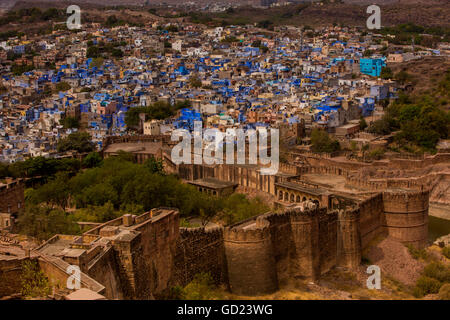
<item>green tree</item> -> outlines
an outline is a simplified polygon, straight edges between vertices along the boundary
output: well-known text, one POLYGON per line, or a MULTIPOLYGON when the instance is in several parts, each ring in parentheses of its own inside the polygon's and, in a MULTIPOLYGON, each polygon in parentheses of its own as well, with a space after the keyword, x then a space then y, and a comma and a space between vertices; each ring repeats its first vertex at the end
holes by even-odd
POLYGON ((151 173, 164 174, 164 171, 163 164, 162 160, 160 160, 156 159, 152 157, 151 158, 147 160, 144 162, 144 166, 149 169, 151 173))
POLYGON ((84 158, 82 162, 82 166, 85 168, 91 168, 100 166, 102 159, 99 153, 97 152, 91 152, 84 158))
POLYGON ((178 102, 174 105, 169 105, 171 104, 161 101, 159 101, 148 107, 133 107, 128 110, 125 116, 125 122, 128 128, 137 128, 139 124, 139 114, 144 113, 148 119, 155 119, 159 120, 168 118, 174 116, 178 109, 187 106, 186 102, 178 102))
POLYGON ((79 226, 72 220, 72 217, 60 209, 56 209, 42 205, 27 205, 25 210, 18 215, 18 227, 19 233, 34 237, 41 240, 46 240, 55 235, 56 234, 79 234, 80 230, 79 226))
POLYGON ((99 58, 100 56, 100 51, 99 47, 95 46, 91 46, 87 48, 86 57, 89 58, 99 58))
POLYGON ((360 118, 359 125, 361 131, 362 131, 368 127, 366 120, 365 121, 364 117, 361 116, 360 118))
MULTIPOLYGON (((101 206, 97 206, 89 205, 85 208, 80 209, 75 213, 74 218, 75 220, 80 221, 102 223, 114 219, 122 215, 122 212, 115 210, 114 206, 110 200, 101 206)), ((130 211, 126 213, 131 213, 130 211)), ((141 213, 143 212, 138 212, 141 213)))
POLYGON ((69 187, 67 183, 69 179, 69 175, 65 172, 58 172, 52 180, 41 187, 29 193, 28 197, 29 201, 35 204, 45 203, 48 207, 58 207, 64 210, 68 205, 69 187))
POLYGON ((316 128, 312 130, 311 135, 311 139, 312 149, 314 152, 318 152, 320 153, 325 152, 329 153, 340 150, 340 145, 338 141, 336 140, 331 139, 329 135, 326 131, 319 129, 316 128))
POLYGON ((405 84, 407 82, 411 81, 412 77, 410 74, 403 70, 399 72, 395 75, 395 80, 399 81, 401 84, 405 84))
POLYGON ((68 116, 70 117, 65 117, 61 122, 65 129, 75 128, 79 128, 80 126, 79 120, 77 118, 68 116))
POLYGON ((59 140, 57 146, 58 152, 64 152, 74 150, 80 153, 89 152, 94 151, 94 145, 89 134, 84 132, 76 132, 71 134, 67 137, 59 140))
POLYGON ((45 297, 51 293, 51 290, 48 279, 45 275, 40 269, 39 265, 36 260, 24 260, 22 264, 22 273, 21 277, 22 287, 22 294, 27 297, 34 297, 32 298, 41 297, 45 297))
POLYGON ((393 78, 393 74, 392 70, 388 67, 383 67, 381 71, 380 76, 383 79, 391 79, 393 78))
MULTIPOLYGON (((104 61, 104 58, 103 57, 97 57, 93 59, 90 66, 93 67, 99 68, 103 65, 104 61)), ((98 56, 98 54, 93 53, 93 55, 97 55, 98 56)))
POLYGON ((225 220, 228 225, 233 224, 263 213, 268 212, 270 208, 259 198, 249 199, 243 194, 235 193, 225 199, 221 209, 225 220))
POLYGON ((4 164, 5 163, 0 162, 0 179, 3 178, 7 177, 11 174, 9 172, 8 165, 4 164))
POLYGON ((194 75, 190 77, 189 82, 190 86, 194 88, 198 88, 201 87, 202 83, 200 79, 197 75, 194 75))
POLYGON ((380 135, 385 135, 390 133, 392 131, 391 130, 388 119, 386 118, 382 118, 384 119, 380 119, 373 122, 368 129, 368 132, 380 135))
POLYGON ((56 84, 56 90, 59 91, 67 91, 71 89, 71 86, 66 82, 60 82, 56 84))

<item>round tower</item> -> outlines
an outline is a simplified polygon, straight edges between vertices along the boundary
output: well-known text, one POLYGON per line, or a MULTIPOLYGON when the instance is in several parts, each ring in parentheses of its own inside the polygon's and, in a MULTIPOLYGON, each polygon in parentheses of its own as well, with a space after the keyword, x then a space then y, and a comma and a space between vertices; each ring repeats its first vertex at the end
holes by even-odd
POLYGON ((428 217, 429 191, 399 191, 395 192, 383 192, 384 214, 384 226, 388 232, 389 236, 405 244, 410 244, 417 248, 423 248, 427 246, 428 232, 428 217))
POLYGON ((240 295, 244 295, 251 296, 269 294, 275 292, 278 288, 277 274, 269 228, 269 222, 263 219, 256 219, 237 226, 224 229, 224 239, 225 251, 228 269, 229 284, 231 292, 240 295))
POLYGON ((361 262, 361 239, 359 222, 360 218, 360 213, 359 209, 345 210, 340 211, 338 215, 338 226, 337 265, 345 268, 354 269, 358 267, 361 262))

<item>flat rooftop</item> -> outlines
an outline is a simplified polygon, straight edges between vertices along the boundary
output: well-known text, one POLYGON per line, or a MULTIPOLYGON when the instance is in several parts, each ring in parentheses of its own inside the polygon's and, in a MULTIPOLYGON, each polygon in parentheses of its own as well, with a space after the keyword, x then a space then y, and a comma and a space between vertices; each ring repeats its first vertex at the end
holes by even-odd
POLYGON ((62 237, 55 238, 55 241, 49 241, 46 243, 41 247, 36 250, 40 252, 41 253, 47 255, 54 255, 52 256, 64 255, 65 250, 69 248, 70 248, 70 244, 72 243, 76 236, 71 237, 73 238, 68 237, 60 238, 62 237))
POLYGON ((4 245, 0 244, 0 260, 11 260, 25 257, 25 251, 21 248, 17 246, 9 245, 4 245))
POLYGON ((123 151, 133 153, 156 154, 162 146, 162 142, 127 142, 125 143, 115 143, 110 145, 105 148, 104 152, 109 153, 117 153, 122 150, 123 151))
POLYGON ((279 182, 274 184, 277 186, 298 191, 317 196, 320 196, 326 193, 328 193, 324 190, 319 188, 308 188, 293 182, 279 182))
POLYGON ((214 178, 205 178, 201 179, 198 179, 187 183, 189 183, 189 184, 207 188, 214 189, 223 189, 225 188, 238 186, 238 183, 226 181, 222 181, 214 178))

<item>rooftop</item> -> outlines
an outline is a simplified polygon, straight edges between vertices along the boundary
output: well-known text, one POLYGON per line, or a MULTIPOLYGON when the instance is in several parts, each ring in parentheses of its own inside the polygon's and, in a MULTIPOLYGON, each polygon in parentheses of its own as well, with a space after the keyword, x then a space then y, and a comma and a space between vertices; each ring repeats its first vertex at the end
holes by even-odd
POLYGON ((213 189, 222 189, 230 187, 234 187, 238 186, 238 183, 223 181, 213 178, 204 178, 202 179, 198 179, 188 183, 194 185, 208 188, 213 189))

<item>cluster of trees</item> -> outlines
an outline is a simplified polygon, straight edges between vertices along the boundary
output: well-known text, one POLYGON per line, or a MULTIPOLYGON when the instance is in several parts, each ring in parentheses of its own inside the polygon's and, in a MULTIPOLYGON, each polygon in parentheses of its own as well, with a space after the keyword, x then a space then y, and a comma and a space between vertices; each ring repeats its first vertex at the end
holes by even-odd
POLYGON ((233 224, 245 220, 249 218, 269 211, 270 208, 258 197, 251 199, 249 199, 243 194, 236 193, 227 198, 223 199, 218 199, 219 203, 217 207, 222 213, 224 221, 228 224, 233 224))
POLYGON ((63 125, 65 129, 76 128, 78 129, 80 127, 80 123, 78 119, 74 117, 66 116, 68 117, 66 117, 60 121, 61 125, 63 125))
POLYGON ((368 129, 369 132, 382 135, 388 134, 394 131, 398 131, 395 136, 396 143, 400 145, 411 145, 419 147, 423 151, 434 151, 439 139, 448 139, 450 130, 450 114, 440 108, 434 99, 426 95, 414 100, 406 96, 402 96, 395 102, 388 107, 383 118, 374 122, 368 129))
POLYGON ((109 15, 105 22, 105 25, 108 27, 112 27, 121 26, 126 24, 126 21, 123 20, 118 18, 114 15, 111 15, 110 17, 109 15))
POLYGON ((33 70, 35 69, 34 65, 15 64, 12 64, 11 69, 11 71, 14 75, 19 76, 23 74, 24 72, 28 72, 33 70))
POLYGON ((74 221, 81 221, 104 222, 127 213, 140 214, 156 207, 175 207, 179 209, 182 218, 195 217, 200 218, 202 225, 206 225, 213 217, 221 218, 227 223, 234 223, 268 211, 270 209, 259 199, 249 199, 243 194, 234 194, 227 198, 218 198, 200 192, 193 186, 183 183, 175 175, 165 175, 161 161, 151 158, 141 165, 132 162, 132 155, 122 152, 118 156, 101 160, 98 154, 93 153, 84 159, 83 166, 91 169, 81 170, 76 173, 62 170, 53 174, 47 183, 35 189, 27 189, 25 194, 26 208, 24 212, 19 215, 19 228, 20 232, 43 239, 58 233, 65 233, 72 234, 80 231, 74 221), (75 207, 76 211, 70 215, 65 212, 70 207, 75 207))
POLYGON ((73 216, 65 212, 59 208, 53 208, 49 206, 39 205, 27 205, 24 212, 20 214, 19 213, 18 226, 20 233, 34 237, 40 240, 46 240, 55 235, 56 234, 79 234, 81 231, 79 227, 75 222, 73 216))
POLYGON ((205 13, 199 12, 190 12, 189 14, 190 20, 192 23, 201 24, 208 24, 212 22, 213 20, 211 16, 205 13))
POLYGON ((187 99, 186 101, 177 102, 173 105, 162 101, 159 101, 147 107, 136 107, 130 108, 127 112, 125 116, 125 122, 128 128, 137 128, 139 124, 139 114, 144 113, 147 119, 165 119, 174 116, 179 109, 190 107, 190 103, 187 99))
POLYGON ((435 26, 427 27, 416 25, 412 23, 407 23, 389 27, 385 27, 380 30, 381 33, 387 35, 395 35, 395 38, 385 38, 389 41, 395 44, 401 45, 402 44, 410 44, 413 38, 416 44, 428 47, 433 47, 436 43, 444 41, 445 42, 450 41, 450 28, 446 27, 435 26))
POLYGON ((27 23, 44 22, 50 20, 61 20, 67 17, 66 13, 62 10, 59 10, 55 8, 51 8, 44 10, 34 7, 32 8, 25 8, 18 10, 14 11, 10 11, 0 19, 0 25, 5 25, 14 22, 14 23, 21 22, 27 23))
MULTIPOLYGON (((20 37, 26 34, 22 33, 24 32, 20 32, 16 30, 10 30, 12 31, 1 32, 0 35, 0 39, 1 41, 5 41, 12 37, 20 37)), ((1 26, 1 21, 0 24, 1 26)))
POLYGON ((88 41, 88 46, 87 50, 86 55, 89 58, 97 58, 108 57, 119 58, 123 57, 123 51, 118 47, 122 46, 126 46, 126 42, 122 41, 123 42, 111 42, 107 43, 101 42, 97 45, 94 45, 93 41, 88 41))
POLYGON ((266 29, 273 30, 273 22, 271 20, 265 19, 267 20, 263 20, 257 23, 257 27, 260 28, 266 29))
POLYGON ((0 179, 5 177, 22 178, 47 177, 52 177, 58 172, 67 172, 72 174, 77 172, 82 166, 82 164, 79 160, 70 158, 55 159, 40 157, 34 157, 26 160, 17 162, 10 164, 5 164, 0 162, 0 179))
POLYGON ((331 138, 329 134, 325 131, 320 129, 314 128, 311 133, 311 137, 312 151, 320 153, 329 153, 340 150, 340 145, 338 141, 331 138))
POLYGON ((202 86, 202 82, 198 75, 192 75, 189 80, 189 83, 191 87, 196 88, 200 88, 202 86))
POLYGON ((383 67, 381 71, 380 76, 383 79, 392 79, 393 77, 394 76, 392 71, 391 68, 387 67, 383 67))
POLYGON ((67 91, 71 89, 71 87, 69 83, 63 81, 58 83, 57 83, 55 87, 56 91, 58 92, 63 91, 67 91))
POLYGON ((63 152, 70 151, 74 150, 80 153, 84 153, 91 152, 95 150, 95 144, 91 141, 91 137, 89 133, 85 132, 76 132, 72 133, 65 138, 63 138, 58 141, 57 148, 58 152, 63 152))

